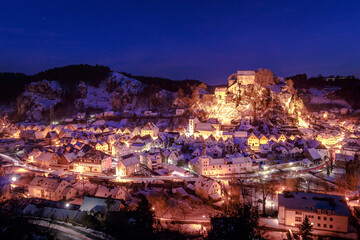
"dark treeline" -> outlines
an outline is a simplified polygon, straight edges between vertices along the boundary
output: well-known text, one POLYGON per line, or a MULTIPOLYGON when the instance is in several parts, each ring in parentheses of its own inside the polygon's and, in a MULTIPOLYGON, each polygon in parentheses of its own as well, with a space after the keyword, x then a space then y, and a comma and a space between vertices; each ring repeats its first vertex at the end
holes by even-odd
POLYGON ((93 66, 85 64, 78 65, 72 65, 56 68, 51 69, 32 75, 28 75, 21 73, 0 73, 0 80, 1 84, 0 93, 0 102, 7 102, 14 101, 19 94, 24 91, 25 85, 35 81, 48 80, 57 80, 61 85, 66 95, 73 95, 76 90, 78 85, 80 81, 83 81, 90 85, 94 86, 98 86, 101 81, 105 79, 108 75, 110 71, 109 67, 97 65, 93 66))
POLYGON ((80 81, 82 81, 88 84, 96 87, 108 76, 110 72, 110 68, 106 66, 99 65, 93 66, 85 64, 81 64, 79 65, 72 65, 50 69, 31 76, 30 77, 31 81, 40 81, 45 79, 48 80, 55 80, 59 81, 66 93, 69 90, 72 94, 76 89, 80 81))
POLYGON ((202 82, 197 80, 193 80, 187 79, 179 81, 175 81, 170 79, 158 77, 137 76, 134 76, 128 73, 122 72, 121 73, 128 77, 133 78, 145 84, 158 86, 163 89, 167 90, 171 92, 177 92, 180 88, 184 91, 185 95, 189 95, 192 93, 191 86, 201 84, 202 82))
POLYGON ((14 100, 20 93, 24 91, 24 89, 25 85, 31 82, 31 81, 28 76, 22 73, 13 73, 3 72, 5 73, 0 73, 0 81, 1 85, 0 90, 0 102, 7 103, 8 103, 14 100))
POLYGON ((358 100, 358 94, 360 91, 360 80, 352 76, 345 77, 335 76, 330 76, 328 79, 320 75, 316 77, 307 78, 307 74, 299 74, 294 76, 289 77, 286 79, 292 79, 294 82, 294 87, 297 89, 303 89, 316 88, 320 89, 326 87, 338 87, 340 88, 336 93, 337 96, 347 101, 352 107, 356 108, 360 108, 360 103, 358 100))

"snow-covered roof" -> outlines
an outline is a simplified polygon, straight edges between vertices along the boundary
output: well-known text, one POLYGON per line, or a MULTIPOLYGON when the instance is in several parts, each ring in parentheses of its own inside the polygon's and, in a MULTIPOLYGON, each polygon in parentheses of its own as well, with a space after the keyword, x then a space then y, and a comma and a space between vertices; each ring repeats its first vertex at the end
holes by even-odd
POLYGON ((306 158, 300 161, 303 163, 301 164, 308 165, 312 164, 312 160, 311 162, 308 158, 306 158))
MULTIPOLYGON (((90 197, 86 196, 84 199, 84 200, 81 205, 79 210, 82 211, 90 211, 96 206, 102 206, 106 207, 107 205, 106 201, 108 200, 106 198, 90 197)), ((114 201, 110 206, 109 210, 111 211, 115 211, 119 210, 121 203, 122 202, 118 200, 114 200, 114 201)))
POLYGON ((124 157, 120 160, 122 164, 126 167, 133 166, 131 165, 139 164, 140 162, 140 160, 138 156, 131 154, 133 155, 126 156, 124 157))
POLYGON ((54 191, 60 187, 64 189, 66 186, 70 185, 70 183, 63 180, 60 180, 52 178, 49 178, 37 176, 30 182, 29 186, 43 189, 50 190, 54 191))
POLYGON ((36 157, 36 161, 42 161, 47 162, 51 160, 56 153, 44 151, 45 152, 43 152, 39 155, 36 157))
POLYGON ((342 196, 334 195, 330 195, 313 193, 295 192, 286 192, 288 193, 278 194, 278 200, 279 206, 283 206, 287 209, 300 210, 310 212, 316 212, 317 209, 324 210, 328 210, 332 211, 331 215, 350 216, 350 212, 348 207, 342 196))
POLYGON ((319 159, 321 158, 320 154, 316 151, 317 150, 313 148, 309 148, 307 151, 310 155, 313 160, 319 159))
POLYGON ((116 197, 118 193, 121 189, 122 188, 118 187, 109 188, 105 186, 101 185, 99 185, 98 189, 95 195, 97 197, 101 197, 106 198, 110 196, 111 194, 112 198, 114 198, 116 197))

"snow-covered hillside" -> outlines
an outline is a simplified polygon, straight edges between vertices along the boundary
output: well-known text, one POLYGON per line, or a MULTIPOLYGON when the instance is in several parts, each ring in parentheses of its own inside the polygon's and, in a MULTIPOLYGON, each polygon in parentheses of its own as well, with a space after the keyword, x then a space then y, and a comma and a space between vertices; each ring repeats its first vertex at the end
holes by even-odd
POLYGON ((322 107, 327 107, 330 105, 335 107, 337 106, 340 108, 352 108, 350 104, 336 93, 340 88, 338 87, 325 87, 320 89, 314 88, 312 88, 300 91, 300 95, 304 102, 308 107, 312 107, 316 106, 321 108, 322 107))
MULTIPOLYGON (((110 111, 117 111, 121 112, 125 110, 132 111, 136 110, 137 112, 153 108, 165 106, 172 104, 164 100, 174 99, 175 93, 160 89, 150 94, 146 92, 147 85, 142 83, 135 79, 126 76, 117 72, 111 72, 109 76, 97 86, 93 86, 80 82, 77 88, 76 98, 70 107, 73 114, 86 111, 90 109, 95 112, 110 111), (143 104, 145 102, 150 104, 143 104)), ((45 80, 32 83, 26 86, 26 90, 17 98, 16 110, 19 115, 30 121, 39 121, 54 118, 54 111, 61 107, 64 101, 62 93, 64 92, 59 82, 54 80, 45 80)))

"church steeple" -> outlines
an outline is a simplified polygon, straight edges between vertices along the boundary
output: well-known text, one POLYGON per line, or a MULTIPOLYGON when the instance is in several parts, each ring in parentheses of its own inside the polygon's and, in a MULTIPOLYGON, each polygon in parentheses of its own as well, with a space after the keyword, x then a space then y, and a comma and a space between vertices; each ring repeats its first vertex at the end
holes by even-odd
POLYGON ((191 115, 189 119, 189 123, 188 130, 190 135, 193 135, 194 133, 194 117, 192 116, 191 115))

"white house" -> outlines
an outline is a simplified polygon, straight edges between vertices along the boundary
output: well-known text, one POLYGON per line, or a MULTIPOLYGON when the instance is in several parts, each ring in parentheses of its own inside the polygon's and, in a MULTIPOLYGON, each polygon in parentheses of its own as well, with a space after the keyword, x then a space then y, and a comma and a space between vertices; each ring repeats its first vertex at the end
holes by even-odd
POLYGON ((211 199, 216 200, 220 198, 221 198, 221 187, 219 183, 212 179, 205 177, 200 177, 196 180, 195 185, 195 193, 200 197, 207 200, 211 199))
POLYGON ((279 225, 291 226, 298 227, 306 217, 307 217, 315 230, 331 231, 348 233, 348 225, 350 214, 350 212, 344 197, 336 195, 329 195, 313 193, 295 192, 286 192, 278 195, 278 217, 279 225))
POLYGON ((120 159, 116 168, 116 175, 119 176, 129 176, 134 174, 140 171, 140 158, 138 155, 132 154, 131 155, 125 156, 124 156, 120 159))
POLYGON ((67 181, 51 178, 36 176, 30 183, 28 187, 28 189, 30 197, 39 198, 55 201, 58 201, 64 199, 68 200, 66 199, 74 198, 76 194, 76 189, 72 188, 71 183, 67 182, 67 181))

